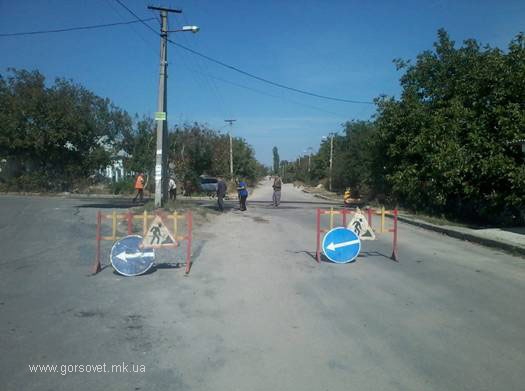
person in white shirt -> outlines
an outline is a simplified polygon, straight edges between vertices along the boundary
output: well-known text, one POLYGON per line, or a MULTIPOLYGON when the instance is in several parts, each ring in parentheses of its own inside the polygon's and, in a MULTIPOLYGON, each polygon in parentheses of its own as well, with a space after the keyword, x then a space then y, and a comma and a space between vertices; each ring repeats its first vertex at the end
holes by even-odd
POLYGON ((177 188, 176 183, 174 178, 170 178, 169 181, 169 192, 170 200, 176 200, 177 192, 177 188))

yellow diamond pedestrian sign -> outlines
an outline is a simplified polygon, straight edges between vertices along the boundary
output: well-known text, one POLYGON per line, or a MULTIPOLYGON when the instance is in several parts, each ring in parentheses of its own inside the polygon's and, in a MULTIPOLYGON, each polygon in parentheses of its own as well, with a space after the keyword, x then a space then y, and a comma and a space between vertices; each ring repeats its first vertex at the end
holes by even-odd
POLYGON ((148 228, 148 230, 143 242, 143 247, 146 248, 173 247, 177 245, 176 241, 166 226, 166 225, 160 216, 156 216, 148 228))
POLYGON ((369 225, 367 220, 358 207, 351 220, 347 226, 347 228, 351 230, 362 240, 376 240, 375 234, 373 230, 369 225))

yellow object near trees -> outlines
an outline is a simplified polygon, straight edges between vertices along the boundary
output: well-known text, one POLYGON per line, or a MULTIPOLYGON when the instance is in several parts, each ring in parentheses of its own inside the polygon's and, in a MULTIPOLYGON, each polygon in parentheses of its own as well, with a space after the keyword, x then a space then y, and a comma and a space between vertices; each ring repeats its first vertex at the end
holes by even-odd
POLYGON ((347 188, 345 192, 344 191, 344 195, 343 198, 345 203, 349 201, 351 197, 351 192, 350 188, 347 188))

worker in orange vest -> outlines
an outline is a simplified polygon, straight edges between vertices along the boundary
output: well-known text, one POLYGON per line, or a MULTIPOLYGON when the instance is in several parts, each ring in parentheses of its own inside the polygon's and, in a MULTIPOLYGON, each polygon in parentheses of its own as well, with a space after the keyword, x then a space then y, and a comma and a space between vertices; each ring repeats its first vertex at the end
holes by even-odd
POLYGON ((134 187, 136 189, 137 193, 135 197, 133 198, 133 202, 136 202, 137 198, 139 198, 141 203, 143 201, 144 185, 145 181, 144 177, 144 173, 141 173, 137 176, 134 187))

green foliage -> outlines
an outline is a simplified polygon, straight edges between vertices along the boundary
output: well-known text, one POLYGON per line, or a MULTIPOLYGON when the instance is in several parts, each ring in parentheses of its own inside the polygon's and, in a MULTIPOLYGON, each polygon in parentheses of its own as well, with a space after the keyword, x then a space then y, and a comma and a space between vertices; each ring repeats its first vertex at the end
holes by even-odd
POLYGON ((483 48, 474 40, 467 40, 461 48, 457 49, 444 30, 440 30, 434 52, 427 51, 419 55, 414 66, 405 66, 405 73, 401 79, 403 90, 400 101, 384 98, 378 99, 376 156, 384 168, 375 167, 374 172, 386 179, 382 187, 388 187, 403 205, 418 210, 487 222, 519 222, 525 203, 525 188, 523 158, 519 149, 512 141, 525 137, 525 52, 523 35, 519 35, 511 44, 507 54, 487 46, 483 48))
MULTIPOLYGON (((516 140, 525 139, 525 36, 521 33, 511 42, 507 51, 484 46, 473 40, 466 40, 459 49, 444 30, 440 30, 433 50, 419 54, 414 64, 409 61, 395 60, 396 67, 404 72, 400 80, 402 89, 400 100, 383 96, 376 99, 377 111, 373 122, 349 122, 344 125, 344 135, 334 137, 333 189, 340 191, 349 186, 370 196, 393 200, 411 209, 436 215, 486 223, 523 223, 525 216, 525 172, 524 157, 516 140)), ((329 141, 323 141, 318 152, 312 159, 311 178, 320 181, 327 180, 330 149, 329 141)))
POLYGON ((7 77, 0 76, 0 157, 6 160, 11 175, 10 182, 19 185, 22 190, 29 187, 41 190, 71 190, 74 186, 75 181, 88 177, 109 164, 111 156, 104 144, 110 145, 126 125, 126 114, 112 105, 109 100, 98 97, 81 86, 65 79, 57 79, 49 88, 45 84, 45 77, 38 72, 10 69, 7 77))
MULTIPOLYGON (((118 144, 118 148, 126 152, 127 156, 124 160, 124 171, 138 173, 143 172, 151 179, 154 175, 156 139, 156 129, 154 121, 150 118, 144 118, 140 119, 136 118, 133 126, 130 122, 123 130, 118 144)), ((151 186, 153 181, 149 181, 151 186)))
POLYGON ((375 129, 374 124, 364 121, 355 121, 344 124, 344 129, 345 135, 341 136, 335 136, 334 141, 334 156, 338 156, 333 162, 333 188, 341 191, 350 187, 354 196, 360 196, 368 193, 373 175, 371 169, 374 157, 372 150, 372 139, 375 133, 375 129))
MULTIPOLYGON (((229 145, 229 136, 220 134, 205 125, 194 123, 176 127, 169 135, 170 154, 169 161, 174 164, 174 173, 179 181, 183 182, 185 190, 189 193, 198 191, 199 175, 219 176, 226 178, 230 178, 229 145)), ((242 178, 252 183, 265 174, 264 167, 255 160, 253 148, 240 138, 232 138, 233 162, 233 173, 235 178, 242 178)))
MULTIPOLYGON (((150 179, 154 176, 156 141, 156 123, 150 118, 132 119, 126 112, 114 106, 109 100, 98 97, 83 87, 67 80, 57 79, 52 86, 46 86, 45 77, 38 72, 10 70, 7 77, 0 76, 0 159, 6 159, 2 173, 9 172, 8 178, 3 178, 2 188, 13 190, 38 191, 46 190, 59 191, 75 191, 77 183, 86 183, 87 178, 95 178, 97 171, 109 165, 116 154, 123 159, 125 172, 145 172, 150 179)), ((196 123, 177 127, 169 134, 170 162, 175 163, 175 172, 180 180, 185 182, 185 188, 190 192, 198 190, 199 176, 203 174, 229 177, 229 138, 205 126, 196 123)), ((265 173, 265 169, 255 160, 253 150, 243 139, 233 138, 234 176, 253 182, 265 173)), ((132 180, 128 178, 125 182, 111 185, 114 193, 127 192, 132 180)), ((149 189, 153 189, 153 181, 149 180, 149 189)))
POLYGON ((112 194, 130 194, 134 193, 134 186, 135 178, 131 177, 130 178, 126 178, 123 180, 116 182, 112 182, 110 185, 110 189, 112 194))

